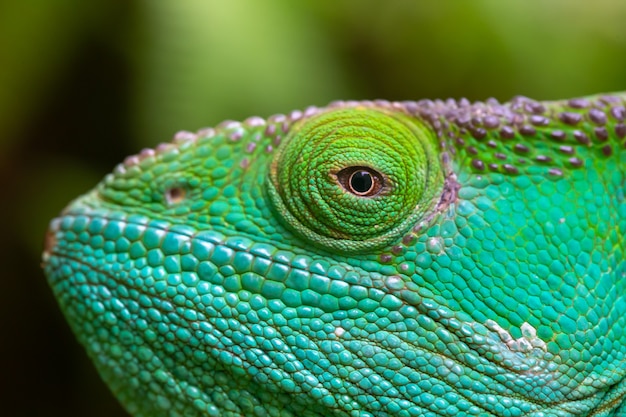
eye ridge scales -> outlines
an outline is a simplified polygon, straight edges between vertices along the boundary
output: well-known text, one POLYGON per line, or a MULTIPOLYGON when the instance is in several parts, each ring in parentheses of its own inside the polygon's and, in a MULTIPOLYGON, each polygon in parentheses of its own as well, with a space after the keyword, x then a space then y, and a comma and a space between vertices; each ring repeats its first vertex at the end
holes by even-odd
POLYGON ((421 125, 402 115, 389 113, 374 108, 357 107, 330 109, 303 121, 291 132, 274 157, 270 172, 269 194, 279 216, 298 234, 312 243, 333 250, 347 252, 379 248, 398 238, 424 214, 424 206, 435 203, 435 195, 443 183, 443 172, 436 156, 434 134, 421 125), (387 187, 378 197, 368 200, 346 192, 327 173, 337 173, 347 168, 364 165, 382 174, 387 187), (315 182, 308 182, 313 177, 315 182))
POLYGON ((383 101, 346 101, 262 119, 254 116, 242 122, 228 121, 196 133, 181 132, 170 142, 126 158, 90 192, 74 200, 49 224, 42 265, 62 311, 103 378, 131 416, 151 416, 623 416, 626 409, 626 92, 542 102, 519 96, 507 103, 459 100, 383 101))

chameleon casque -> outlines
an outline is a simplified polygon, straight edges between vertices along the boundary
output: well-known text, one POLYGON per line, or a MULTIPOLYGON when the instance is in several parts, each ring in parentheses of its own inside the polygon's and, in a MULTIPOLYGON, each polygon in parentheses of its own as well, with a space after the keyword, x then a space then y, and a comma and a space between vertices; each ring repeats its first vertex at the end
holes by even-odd
POLYGON ((42 265, 63 312, 107 384, 132 416, 626 416, 626 92, 559 101, 540 102, 518 96, 509 103, 454 101, 345 101, 284 115, 227 122, 195 133, 180 132, 172 142, 127 158, 92 191, 72 202, 49 226, 42 265))

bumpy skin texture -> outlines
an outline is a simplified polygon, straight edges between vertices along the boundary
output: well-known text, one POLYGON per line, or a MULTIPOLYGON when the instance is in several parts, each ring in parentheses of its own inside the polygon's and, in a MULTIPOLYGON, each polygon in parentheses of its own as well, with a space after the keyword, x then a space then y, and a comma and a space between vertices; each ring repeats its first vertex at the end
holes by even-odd
POLYGON ((495 101, 343 102, 269 118, 223 123, 214 129, 180 134, 172 142, 127 158, 91 192, 75 200, 50 225, 44 255, 44 269, 68 321, 116 396, 133 416, 617 416, 626 414, 626 93, 544 103, 520 97, 502 105, 495 101))

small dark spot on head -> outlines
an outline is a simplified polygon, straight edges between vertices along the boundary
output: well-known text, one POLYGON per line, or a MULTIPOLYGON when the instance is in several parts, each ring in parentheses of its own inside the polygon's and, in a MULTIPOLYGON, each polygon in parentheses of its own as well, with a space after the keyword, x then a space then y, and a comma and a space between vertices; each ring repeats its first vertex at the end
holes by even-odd
POLYGON ((403 103, 405 107, 405 108, 410 114, 415 115, 419 110, 419 106, 417 102, 413 101, 407 101, 403 103))
POLYGON ((565 140, 567 136, 566 133, 560 130, 555 130, 550 134, 551 138, 557 141, 563 141, 565 140))
POLYGON ((495 152, 497 153, 494 153, 494 157, 501 160, 505 160, 507 158, 505 154, 499 152, 495 152))
POLYGON ((495 98, 491 97, 486 100, 486 103, 494 108, 500 105, 499 101, 495 98))
POLYGON ((153 157, 155 155, 155 151, 152 149, 146 148, 141 150, 138 156, 140 160, 142 160, 149 157, 153 157))
POLYGON ((541 155, 537 155, 535 159, 537 161, 543 163, 551 162, 552 160, 549 156, 541 155))
POLYGON ((306 109, 305 110, 303 116, 306 117, 310 117, 314 115, 318 112, 319 109, 318 108, 314 106, 311 106, 306 109))
MULTIPOLYGON (((173 136, 173 141, 178 142, 194 141, 197 137, 193 132, 185 131, 179 131, 173 136)), ((209 137, 213 136, 215 130, 211 128, 205 128, 207 129, 202 129, 198 131, 198 135, 209 137)))
POLYGON ((573 157, 569 159, 569 161, 572 166, 579 167, 583 165, 583 161, 581 159, 574 157, 573 157))
POLYGON ((530 118, 530 122, 532 125, 539 126, 547 126, 549 123, 549 119, 545 117, 538 115, 532 115, 530 118))
POLYGON ((489 115, 484 117, 484 126, 488 128, 494 128, 498 127, 500 122, 498 118, 492 115, 489 115))
MULTIPOLYGON (((287 118, 288 117, 283 114, 274 114, 268 118, 268 123, 280 123, 284 122, 287 118)), ((334 102, 329 105, 330 107, 334 107, 341 106, 341 102, 334 102)))
POLYGON ((599 101, 603 103, 608 104, 620 103, 621 101, 622 100, 618 97, 610 95, 604 95, 600 97, 599 101))
POLYGON ((510 139, 514 137, 515 135, 515 133, 512 127, 508 126, 503 126, 500 130, 500 137, 506 139, 510 139))
POLYGON ((513 174, 517 174, 519 173, 518 169, 514 166, 509 164, 504 164, 503 167, 507 173, 513 174))
POLYGON ((593 108, 589 110, 589 117, 591 121, 598 125, 602 125, 606 124, 607 120, 606 114, 602 111, 598 109, 593 108))
POLYGON ((532 136, 536 134, 536 132, 535 128, 529 125, 522 125, 519 130, 522 135, 527 136, 532 136))
POLYGON ((265 130, 266 137, 267 136, 273 136, 276 132, 276 125, 272 123, 273 124, 268 124, 265 130))
POLYGON ((550 175, 557 176, 562 176, 563 174, 562 170, 558 168, 550 168, 548 172, 550 175))
POLYGON ((626 137, 626 124, 622 123, 620 123, 615 126, 615 132, 618 138, 621 138, 619 139, 626 137))
POLYGON ((610 156, 612 153, 612 149, 611 145, 607 145, 609 144, 606 145, 602 147, 602 152, 604 156, 610 156))
POLYGON ((608 140, 609 134, 608 136, 608 132, 605 127, 595 127, 594 130, 594 132, 596 136, 599 140, 603 142, 607 140, 608 140))
POLYGON ((471 130, 471 132, 472 136, 476 139, 483 139, 486 135, 487 133, 485 129, 481 127, 477 128, 475 128, 471 130))
POLYGON ((468 153, 473 155, 477 155, 478 153, 477 149, 473 146, 469 146, 467 149, 468 153))
POLYGON ((493 140, 489 140, 487 143, 487 147, 488 146, 492 148, 496 148, 497 147, 497 143, 493 140))
POLYGON ((393 258, 394 257, 390 254, 382 254, 381 253, 380 258, 381 263, 387 264, 391 262, 393 258))
POLYGON ((398 255, 402 254, 403 250, 403 246, 399 245, 394 245, 391 250, 393 254, 398 255))
POLYGON ((495 171, 499 171, 499 165, 494 163, 490 163, 488 166, 490 170, 495 171))
POLYGON ((541 103, 534 101, 528 101, 524 106, 525 110, 530 113, 537 114, 541 114, 545 112, 545 108, 541 103))
POLYGON ((577 142, 584 145, 589 145, 591 142, 587 134, 579 130, 574 130, 573 135, 577 142))
POLYGON ((579 98, 575 99, 571 99, 568 101, 568 105, 573 108, 580 109, 588 107, 590 103, 587 99, 579 98))
POLYGON ((522 109, 523 108, 523 104, 529 100, 531 100, 526 97, 522 96, 515 96, 510 102, 510 106, 512 110, 517 111, 522 109))
POLYGON ((522 124, 524 122, 525 118, 523 114, 515 113, 517 114, 513 114, 512 117, 511 123, 516 126, 518 126, 522 124))
POLYGON ((521 153, 527 153, 529 152, 529 148, 527 146, 520 143, 516 144, 515 143, 514 149, 516 152, 521 153))
POLYGON ((559 149, 562 153, 567 154, 573 154, 575 151, 573 147, 572 146, 564 145, 562 146, 560 146, 559 149))
POLYGON ((172 148, 172 147, 171 143, 159 143, 161 144, 157 145, 156 150, 155 148, 156 153, 163 153, 172 148))
POLYGON ((429 109, 434 107, 435 105, 435 104, 432 100, 428 99, 423 99, 418 102, 419 105, 429 109))
POLYGON ((482 160, 474 159, 473 159, 471 163, 473 167, 481 171, 485 169, 485 165, 483 161, 482 160))
POLYGON ((611 108, 610 113, 612 117, 618 121, 623 121, 626 117, 626 109, 621 106, 617 106, 619 107, 615 107, 611 108))
POLYGON ((235 129, 239 127, 241 127, 241 123, 237 121, 226 119, 228 120, 224 120, 217 125, 216 127, 220 130, 230 130, 235 129))
POLYGON ((416 240, 416 239, 415 235, 411 234, 407 234, 409 235, 405 235, 402 239, 402 243, 407 246, 409 246, 413 244, 416 240))
POLYGON ((290 113, 290 118, 292 121, 296 121, 302 118, 303 116, 303 112, 299 110, 295 110, 290 113))
POLYGON ((572 126, 577 124, 582 120, 582 116, 578 113, 570 112, 562 112, 559 117, 562 122, 569 125, 573 125, 572 126))
POLYGON ((123 165, 127 167, 130 167, 139 164, 140 160, 138 156, 136 155, 133 155, 126 157, 123 162, 123 165))
POLYGON ((458 126, 463 127, 468 126, 470 123, 471 118, 470 118, 469 114, 463 113, 456 119, 456 122, 458 126))

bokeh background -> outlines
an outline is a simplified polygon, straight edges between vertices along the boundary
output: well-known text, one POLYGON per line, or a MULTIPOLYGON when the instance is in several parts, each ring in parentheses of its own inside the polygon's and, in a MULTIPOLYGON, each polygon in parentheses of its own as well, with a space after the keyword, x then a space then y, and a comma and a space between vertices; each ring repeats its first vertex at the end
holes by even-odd
POLYGON ((611 0, 376 1, 372 0, 187 0, 183 1, 99 0, 0 0, 0 250, 2 273, 0 283, 0 414, 6 416, 120 416, 126 415, 101 382, 64 321, 39 268, 42 239, 48 221, 74 196, 88 190, 127 155, 168 140, 177 130, 195 130, 228 119, 241 119, 252 115, 267 116, 343 98, 384 98, 394 100, 455 97, 481 101, 492 96, 503 101, 520 94, 539 99, 563 98, 626 89, 626 2, 611 0))

